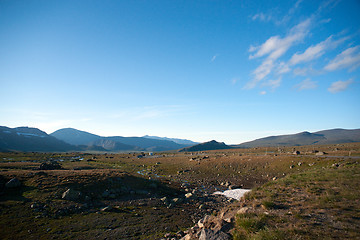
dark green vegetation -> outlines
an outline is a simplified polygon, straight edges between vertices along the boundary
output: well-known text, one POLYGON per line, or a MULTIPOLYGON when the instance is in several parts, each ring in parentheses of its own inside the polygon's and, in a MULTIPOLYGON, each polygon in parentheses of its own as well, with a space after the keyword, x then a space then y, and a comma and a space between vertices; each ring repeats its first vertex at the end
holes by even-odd
POLYGON ((290 175, 284 178, 267 183, 247 195, 241 205, 249 208, 247 213, 238 214, 236 218, 236 229, 234 232, 235 239, 319 239, 324 237, 327 239, 360 239, 360 232, 358 228, 360 224, 360 192, 359 187, 360 167, 358 161, 340 161, 339 163, 325 168, 315 168, 305 172, 290 175))
POLYGON ((58 153, 0 153, 0 235, 3 239, 161 239, 165 233, 175 233, 186 230, 206 215, 216 216, 225 210, 238 210, 246 207, 247 211, 238 214, 231 232, 236 239, 318 239, 320 234, 328 239, 344 238, 353 239, 360 238, 360 231, 356 228, 359 224, 359 171, 360 143, 350 143, 336 145, 271 148, 235 149, 188 153, 158 153, 153 155, 134 153, 112 154, 58 153), (226 189, 229 185, 255 189, 241 201, 230 204, 224 197, 210 195, 216 189, 226 189), (50 170, 38 170, 45 161, 52 167, 51 161, 59 163, 62 169, 50 170), (23 184, 16 188, 7 188, 3 185, 15 176, 23 184), (72 198, 61 198, 69 188, 74 192, 72 198), (317 151, 328 153, 324 155, 316 155, 317 151), (192 192, 192 196, 186 199, 185 194, 192 192), (295 150, 300 151, 298 155, 292 154, 295 150))

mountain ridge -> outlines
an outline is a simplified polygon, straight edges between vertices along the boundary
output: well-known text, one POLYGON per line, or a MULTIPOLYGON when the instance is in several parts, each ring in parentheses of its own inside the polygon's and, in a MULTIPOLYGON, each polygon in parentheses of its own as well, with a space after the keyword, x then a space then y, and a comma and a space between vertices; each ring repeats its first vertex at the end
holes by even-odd
POLYGON ((179 144, 169 140, 156 139, 141 137, 130 137, 114 136, 104 137, 97 135, 84 131, 79 130, 72 128, 64 128, 56 131, 50 134, 58 139, 71 144, 77 145, 96 146, 100 146, 110 151, 170 151, 179 149, 188 146, 188 145, 179 144))
POLYGON ((234 147, 244 148, 259 147, 265 147, 288 146, 316 145, 335 144, 356 142, 360 142, 360 129, 345 129, 337 128, 333 129, 323 130, 311 133, 306 131, 298 133, 292 134, 280 135, 261 138, 235 145, 231 145, 234 147))

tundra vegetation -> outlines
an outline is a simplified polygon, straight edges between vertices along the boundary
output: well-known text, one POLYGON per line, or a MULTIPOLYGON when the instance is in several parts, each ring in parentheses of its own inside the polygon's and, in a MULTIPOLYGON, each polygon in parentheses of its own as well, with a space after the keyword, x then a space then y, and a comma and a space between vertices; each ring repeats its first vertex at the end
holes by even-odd
POLYGON ((131 153, 104 154, 96 153, 42 153, 4 152, 0 154, 0 239, 177 239, 186 238, 196 239, 207 233, 205 229, 224 233, 234 239, 317 239, 321 237, 328 239, 360 239, 360 211, 360 165, 360 143, 315 146, 232 149, 197 152, 191 152, 131 153), (239 201, 211 193, 231 188, 253 189, 239 201))

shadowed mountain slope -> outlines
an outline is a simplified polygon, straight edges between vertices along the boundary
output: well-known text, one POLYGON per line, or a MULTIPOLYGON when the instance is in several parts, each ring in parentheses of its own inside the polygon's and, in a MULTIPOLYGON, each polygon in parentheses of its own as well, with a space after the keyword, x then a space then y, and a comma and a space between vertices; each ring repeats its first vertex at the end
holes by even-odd
POLYGON ((11 128, 0 126, 0 151, 23 151, 28 152, 32 151, 49 152, 57 152, 74 151, 79 150, 79 147, 74 146, 55 138, 36 128, 21 127, 15 128, 11 128))
POLYGON ((172 141, 159 139, 155 139, 142 137, 125 137, 119 136, 107 137, 103 137, 83 131, 71 128, 64 128, 56 131, 50 135, 55 137, 68 143, 78 145, 96 146, 100 146, 108 150, 115 151, 137 151, 141 150, 152 151, 165 151, 176 150, 188 146, 188 145, 179 144, 172 141))
POLYGON ((262 138, 236 145, 234 147, 248 148, 255 147, 294 146, 309 145, 317 145, 347 143, 356 142, 360 142, 360 129, 349 130, 343 129, 332 129, 312 133, 308 132, 303 132, 295 134, 285 135, 273 136, 262 138))

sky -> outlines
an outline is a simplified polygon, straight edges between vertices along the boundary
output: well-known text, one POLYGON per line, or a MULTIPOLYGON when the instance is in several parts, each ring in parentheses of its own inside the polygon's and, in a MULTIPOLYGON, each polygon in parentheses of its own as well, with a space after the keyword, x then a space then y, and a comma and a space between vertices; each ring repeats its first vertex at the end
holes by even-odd
POLYGON ((114 1, 22 0, 0 0, 0 125, 11 127, 27 126, 38 128, 48 133, 63 128, 71 127, 103 136, 141 136, 148 135, 181 138, 202 142, 214 139, 229 144, 237 144, 262 137, 307 131, 311 132, 335 128, 355 129, 360 127, 360 0, 344 0, 244 1, 153 0, 114 1))

